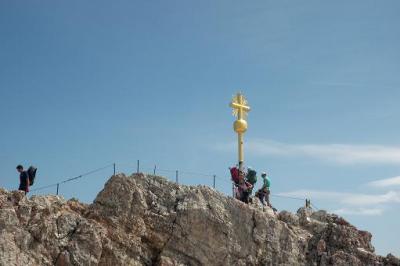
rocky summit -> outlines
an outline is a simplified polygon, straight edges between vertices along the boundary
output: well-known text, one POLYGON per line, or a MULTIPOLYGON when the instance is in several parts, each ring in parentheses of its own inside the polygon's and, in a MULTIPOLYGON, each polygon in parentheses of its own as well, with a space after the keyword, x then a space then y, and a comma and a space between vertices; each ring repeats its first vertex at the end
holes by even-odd
POLYGON ((275 214, 270 208, 263 208, 255 198, 251 206, 204 186, 193 187, 178 185, 158 176, 138 174, 127 176, 121 174, 111 177, 90 206, 73 199, 67 201, 57 195, 25 197, 24 192, 0 190, 0 265, 175 265, 400 265, 400 260, 390 254, 385 257, 376 255, 371 244, 371 233, 357 229, 339 216, 322 211, 315 212, 307 208, 300 208, 296 214, 284 211, 275 214))

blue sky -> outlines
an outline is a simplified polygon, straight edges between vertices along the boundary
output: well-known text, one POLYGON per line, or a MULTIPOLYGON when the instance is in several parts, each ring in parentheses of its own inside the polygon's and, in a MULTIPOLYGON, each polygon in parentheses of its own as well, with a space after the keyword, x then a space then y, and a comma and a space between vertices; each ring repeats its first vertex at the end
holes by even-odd
MULTIPOLYGON (((38 187, 56 182, 111 163, 117 163, 117 171, 134 172, 139 158, 143 169, 150 172, 156 163, 158 168, 172 171, 159 173, 173 179, 175 169, 181 170, 180 181, 187 184, 212 184, 211 178, 186 172, 217 174, 217 189, 230 194, 227 167, 236 161, 236 137, 232 130, 233 117, 227 104, 238 89, 245 93, 251 106, 245 150, 247 163, 260 171, 267 170, 271 175, 273 192, 278 195, 301 197, 309 196, 317 207, 337 212, 359 227, 374 233, 373 243, 381 255, 390 252, 400 255, 400 232, 398 228, 400 195, 400 145, 399 133, 400 59, 400 1, 250 1, 124 1, 11 1, 1 0, 0 5, 0 186, 12 189, 17 187, 16 164, 39 166, 38 187)), ((110 168, 80 180, 62 185, 59 192, 67 198, 75 197, 90 203, 112 172, 110 168)), ((271 199, 277 208, 295 210, 303 203, 276 197, 271 199)), ((50 188, 39 193, 54 193, 56 189, 50 188)))

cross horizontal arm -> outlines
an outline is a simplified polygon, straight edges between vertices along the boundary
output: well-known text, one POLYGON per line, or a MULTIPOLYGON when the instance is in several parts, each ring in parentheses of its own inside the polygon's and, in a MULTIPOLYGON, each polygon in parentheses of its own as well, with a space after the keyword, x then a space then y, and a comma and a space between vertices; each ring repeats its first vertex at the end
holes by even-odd
POLYGON ((251 110, 249 106, 244 105, 232 102, 231 104, 230 102, 230 106, 233 108, 237 109, 241 109, 247 112, 249 112, 251 110))

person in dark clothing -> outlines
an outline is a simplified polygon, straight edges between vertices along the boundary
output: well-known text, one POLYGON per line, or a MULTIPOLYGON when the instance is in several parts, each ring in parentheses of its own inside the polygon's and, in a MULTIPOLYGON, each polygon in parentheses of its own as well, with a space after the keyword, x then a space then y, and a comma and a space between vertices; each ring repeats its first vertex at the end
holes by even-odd
POLYGON ((26 170, 25 172, 22 165, 18 165, 16 168, 17 170, 20 174, 20 182, 18 190, 26 191, 25 192, 26 195, 29 191, 29 187, 30 183, 29 180, 29 176, 26 170))
POLYGON ((239 189, 240 200, 243 202, 248 204, 249 202, 249 197, 253 188, 253 186, 252 184, 248 182, 243 179, 241 179, 239 184, 238 191, 239 189))

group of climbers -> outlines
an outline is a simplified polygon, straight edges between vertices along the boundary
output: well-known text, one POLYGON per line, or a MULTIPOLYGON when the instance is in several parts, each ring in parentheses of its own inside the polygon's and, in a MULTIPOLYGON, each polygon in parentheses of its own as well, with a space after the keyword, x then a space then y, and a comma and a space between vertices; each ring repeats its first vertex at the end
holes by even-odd
MULTIPOLYGON (((240 165, 229 168, 230 170, 231 178, 234 185, 234 190, 235 197, 245 203, 249 203, 254 187, 257 181, 257 172, 249 166, 246 170, 240 165)), ((259 199, 263 206, 268 205, 266 206, 272 207, 270 203, 269 197, 270 193, 270 179, 265 171, 261 175, 263 182, 262 186, 255 194, 259 199)))

